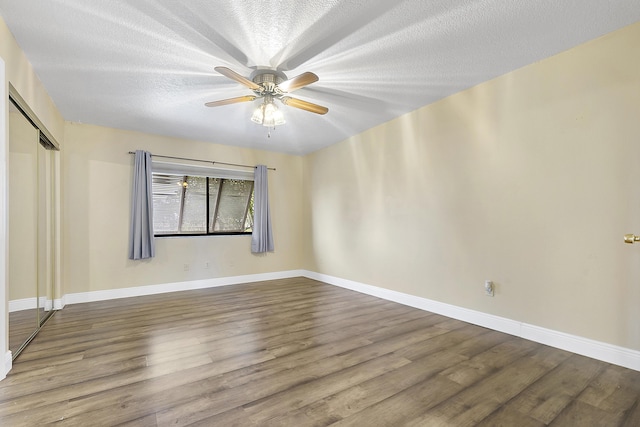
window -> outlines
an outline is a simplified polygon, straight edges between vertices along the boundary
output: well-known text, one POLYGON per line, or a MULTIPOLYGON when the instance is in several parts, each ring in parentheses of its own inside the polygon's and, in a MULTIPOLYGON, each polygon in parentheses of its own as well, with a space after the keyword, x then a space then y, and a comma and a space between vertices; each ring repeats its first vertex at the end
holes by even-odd
POLYGON ((253 180, 154 172, 152 181, 153 191, 153 216, 154 236, 179 235, 236 234, 251 233, 253 222, 253 180))

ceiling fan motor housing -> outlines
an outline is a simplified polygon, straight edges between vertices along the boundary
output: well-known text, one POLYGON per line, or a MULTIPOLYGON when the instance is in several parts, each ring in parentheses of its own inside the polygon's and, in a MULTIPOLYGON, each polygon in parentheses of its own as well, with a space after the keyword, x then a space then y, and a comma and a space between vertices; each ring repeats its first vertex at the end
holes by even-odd
MULTIPOLYGON (((282 72, 276 70, 264 69, 257 69, 250 75, 250 79, 255 83, 263 87, 265 92, 274 95, 279 94, 277 90, 277 85, 287 80, 286 75, 282 72)), ((255 92, 261 92, 260 90, 255 92)))

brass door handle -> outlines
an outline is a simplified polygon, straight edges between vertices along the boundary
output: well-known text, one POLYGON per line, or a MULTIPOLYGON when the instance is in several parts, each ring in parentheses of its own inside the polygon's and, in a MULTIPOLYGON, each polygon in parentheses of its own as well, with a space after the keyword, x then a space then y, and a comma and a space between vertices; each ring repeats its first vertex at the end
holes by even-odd
POLYGON ((624 237, 624 242, 630 244, 634 244, 632 243, 636 242, 640 241, 640 236, 639 236, 632 234, 625 234, 624 237))

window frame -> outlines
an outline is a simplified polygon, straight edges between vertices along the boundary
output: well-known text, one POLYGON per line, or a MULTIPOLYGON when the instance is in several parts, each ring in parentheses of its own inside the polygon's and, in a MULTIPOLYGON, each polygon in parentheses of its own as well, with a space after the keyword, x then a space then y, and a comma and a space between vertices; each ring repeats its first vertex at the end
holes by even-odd
MULTIPOLYGON (((153 232, 154 238, 175 237, 201 237, 218 236, 251 235, 253 231, 210 231, 210 217, 215 222, 216 214, 219 210, 223 184, 224 180, 230 180, 251 181, 251 194, 245 209, 243 219, 245 224, 250 212, 251 201, 253 200, 255 188, 253 172, 240 171, 231 169, 216 168, 155 161, 155 159, 152 164, 152 175, 160 174, 181 176, 184 183, 188 177, 193 177, 206 178, 205 185, 205 197, 206 203, 205 232, 167 233, 156 233, 155 228, 153 232), (212 216, 210 210, 210 189, 209 185, 210 179, 220 179, 215 208, 212 216)), ((181 227, 185 203, 184 200, 187 192, 183 189, 181 196, 178 228, 182 228, 181 227)))

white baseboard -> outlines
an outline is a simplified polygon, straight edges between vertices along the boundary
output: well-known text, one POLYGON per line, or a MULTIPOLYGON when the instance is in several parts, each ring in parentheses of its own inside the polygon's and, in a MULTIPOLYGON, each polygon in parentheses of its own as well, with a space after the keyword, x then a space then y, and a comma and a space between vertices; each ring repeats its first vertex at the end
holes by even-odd
MULTIPOLYGON (((34 309, 38 309, 38 297, 30 297, 32 298, 27 298, 9 301, 9 313, 18 311, 34 309)), ((44 307, 45 311, 50 311, 53 307, 54 302, 45 298, 47 297, 40 297, 40 303, 39 307, 44 307)))
POLYGON ((65 304, 65 298, 63 297, 58 299, 53 300, 53 310, 60 310, 64 308, 65 304))
POLYGON ((10 350, 5 353, 3 362, 2 366, 2 370, 0 373, 0 381, 3 380, 12 368, 12 353, 10 350))
POLYGON ((640 352, 638 351, 540 327, 509 319, 432 300, 332 276, 304 270, 302 275, 309 278, 402 304, 470 323, 485 327, 536 342, 634 370, 640 371, 640 352))
POLYGON ((169 283, 116 289, 67 294, 60 299, 54 301, 54 308, 58 307, 62 308, 67 304, 74 304, 140 296, 206 288, 225 286, 238 284, 304 276, 303 270, 292 270, 279 272, 237 276, 181 282, 169 283))
POLYGON ((14 300, 9 300, 9 313, 19 311, 33 309, 37 308, 37 297, 33 297, 31 298, 26 298, 14 300))

